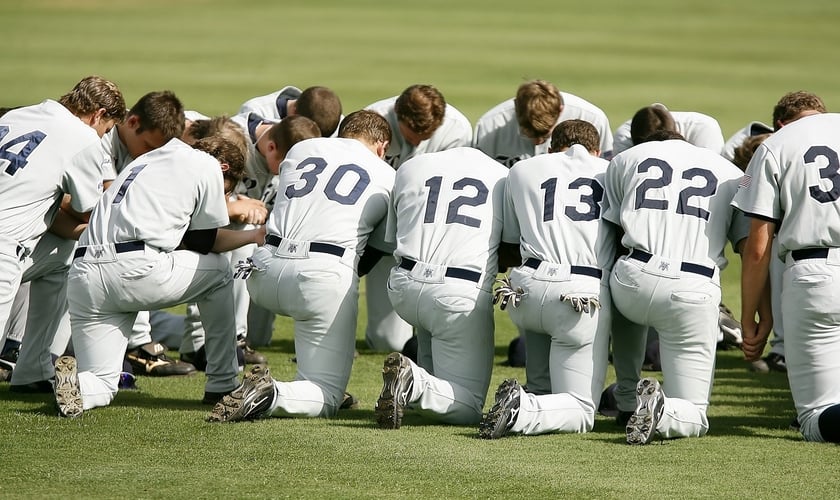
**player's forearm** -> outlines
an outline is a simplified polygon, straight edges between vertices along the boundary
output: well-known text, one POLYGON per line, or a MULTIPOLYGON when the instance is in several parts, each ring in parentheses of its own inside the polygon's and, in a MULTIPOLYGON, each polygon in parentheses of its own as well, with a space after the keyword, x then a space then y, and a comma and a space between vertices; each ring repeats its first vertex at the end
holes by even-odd
POLYGON ((50 232, 62 238, 70 240, 78 240, 81 234, 88 225, 87 223, 81 221, 73 215, 60 208, 57 212, 55 219, 49 229, 50 232))
MULTIPOLYGON (((772 223, 754 220, 752 223, 750 233, 743 246, 742 253, 741 288, 742 312, 741 321, 754 322, 757 313, 761 316, 767 315, 770 310, 769 303, 770 299, 769 286, 769 266, 772 253, 771 248, 773 233, 772 223)), ((761 319, 769 319, 765 317, 761 319)))
POLYGON ((265 229, 263 225, 255 229, 245 230, 239 230, 219 229, 212 249, 213 252, 220 253, 233 250, 252 243, 260 245, 264 243, 265 233, 265 229))

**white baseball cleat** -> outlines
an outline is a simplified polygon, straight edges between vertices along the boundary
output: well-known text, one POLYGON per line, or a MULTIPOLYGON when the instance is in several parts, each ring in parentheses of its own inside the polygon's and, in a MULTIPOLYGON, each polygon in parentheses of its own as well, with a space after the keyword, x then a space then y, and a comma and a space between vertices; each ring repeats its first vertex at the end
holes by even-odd
POLYGON ((626 427, 626 439, 628 444, 635 445, 642 445, 649 444, 653 438, 658 423, 664 411, 664 395, 659 382, 653 378, 643 378, 638 382, 636 392, 637 406, 626 427))
POLYGON ((69 418, 75 418, 80 416, 83 412, 83 406, 77 372, 77 366, 75 358, 71 356, 60 356, 55 363, 55 371, 54 392, 56 404, 59 412, 59 416, 69 418))
POLYGON ((374 410, 378 426, 382 429, 399 429, 405 408, 408 404, 414 383, 410 362, 406 357, 399 353, 393 352, 386 357, 383 367, 383 387, 374 410))
POLYGON ((207 422, 226 422, 256 419, 266 415, 274 401, 276 396, 276 387, 268 367, 264 365, 255 365, 243 378, 242 383, 228 395, 224 396, 215 406, 207 418, 207 422))
POLYGON ((517 419, 520 407, 521 387, 519 383, 514 379, 507 379, 500 384, 495 394, 495 402, 487 414, 484 415, 479 425, 479 437, 483 439, 497 439, 502 437, 508 433, 517 419))

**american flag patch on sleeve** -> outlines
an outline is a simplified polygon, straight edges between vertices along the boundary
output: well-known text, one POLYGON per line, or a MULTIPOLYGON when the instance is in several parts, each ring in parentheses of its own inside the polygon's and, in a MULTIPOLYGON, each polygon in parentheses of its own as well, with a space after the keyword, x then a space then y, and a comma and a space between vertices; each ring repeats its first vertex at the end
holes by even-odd
POLYGON ((747 188, 750 186, 751 182, 751 176, 746 174, 744 174, 741 179, 738 187, 739 189, 743 188, 747 188))

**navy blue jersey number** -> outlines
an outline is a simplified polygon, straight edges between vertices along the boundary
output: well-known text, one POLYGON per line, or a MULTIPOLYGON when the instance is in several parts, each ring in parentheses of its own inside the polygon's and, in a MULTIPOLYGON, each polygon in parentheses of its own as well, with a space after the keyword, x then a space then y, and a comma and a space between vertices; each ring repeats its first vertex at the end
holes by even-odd
MULTIPOLYGON (((595 179, 580 177, 571 182, 568 186, 568 190, 578 190, 582 187, 588 187, 592 194, 580 194, 579 202, 590 208, 585 212, 580 212, 577 205, 567 205, 564 209, 564 214, 570 219, 574 221, 591 221, 600 218, 601 208, 600 204, 603 198, 604 190, 602 186, 595 179)), ((557 178, 550 178, 541 184, 540 187, 545 190, 543 209, 543 222, 549 222, 554 220, 555 203, 557 178)))
MULTIPOLYGON (((5 160, 10 164, 6 167, 5 172, 10 175, 14 175, 19 170, 26 166, 28 157, 41 142, 46 138, 46 134, 40 131, 35 130, 8 141, 0 147, 0 161, 5 160), (10 151, 11 147, 24 143, 17 153, 10 151)), ((9 134, 9 127, 5 126, 0 126, 0 142, 9 134)))
MULTIPOLYGON (((710 213, 701 207, 689 204, 690 198, 701 197, 710 197, 716 193, 718 182, 717 178, 711 171, 696 167, 685 170, 680 178, 691 181, 698 178, 704 181, 703 186, 689 186, 680 191, 676 210, 676 214, 692 216, 708 220, 710 213)), ((658 210, 666 210, 670 207, 667 199, 656 199, 648 196, 648 190, 657 189, 669 186, 672 181, 673 169, 666 161, 655 158, 649 158, 638 164, 637 173, 647 173, 651 167, 658 167, 662 176, 648 178, 641 182, 635 191, 636 198, 635 205, 636 210, 643 208, 658 210)))
POLYGON ((136 178, 139 173, 145 168, 146 164, 141 164, 134 167, 130 169, 130 172, 118 190, 117 193, 112 201, 112 204, 119 204, 123 199, 130 185, 136 178))
MULTIPOLYGON (((368 172, 360 166, 353 164, 341 164, 330 176, 324 189, 324 193, 328 199, 343 205, 354 205, 370 183, 370 177, 368 172), (346 193, 338 193, 339 185, 348 175, 357 177, 355 182, 346 193)), ((309 157, 300 163, 295 169, 300 170, 311 165, 314 168, 302 172, 300 178, 305 183, 298 188, 293 184, 288 185, 285 190, 286 197, 290 199, 302 197, 312 192, 319 180, 319 176, 327 166, 327 162, 322 157, 309 157)))
POLYGON ((827 165, 819 169, 820 179, 827 179, 831 181, 832 187, 831 191, 825 191, 818 185, 809 186, 810 196, 821 203, 827 203, 836 201, 840 196, 840 173, 837 172, 840 168, 840 160, 837 153, 827 146, 813 146, 808 149, 804 156, 805 163, 809 164, 814 163, 817 158, 822 157, 827 160, 827 165))
MULTIPOLYGON (((450 202, 447 209, 446 224, 454 223, 479 228, 482 220, 459 213, 462 206, 479 206, 486 203, 489 191, 483 182, 474 178, 465 177, 453 183, 452 189, 456 191, 475 191, 471 196, 459 196, 450 202)), ((424 217, 424 223, 434 223, 443 177, 438 175, 427 180, 425 184, 429 189, 424 217)))

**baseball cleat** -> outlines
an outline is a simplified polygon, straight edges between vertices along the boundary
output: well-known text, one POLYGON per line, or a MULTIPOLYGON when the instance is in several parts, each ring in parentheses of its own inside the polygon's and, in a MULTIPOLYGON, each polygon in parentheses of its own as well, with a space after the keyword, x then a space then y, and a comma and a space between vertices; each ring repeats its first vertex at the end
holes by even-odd
POLYGON ((508 433, 517 419, 520 407, 521 385, 514 379, 507 379, 500 384, 495 394, 495 402, 487 414, 484 415, 479 425, 479 437, 483 439, 497 439, 502 437, 508 433))
POLYGON ((637 406, 626 427, 626 439, 628 444, 635 445, 642 445, 649 444, 653 438, 658 423, 664 411, 664 395, 658 381, 653 378, 643 378, 638 382, 636 392, 637 406))
POLYGON ((262 417, 270 410, 276 396, 276 388, 268 367, 264 365, 255 365, 243 378, 242 383, 229 394, 225 396, 214 407, 207 419, 208 422, 224 422, 256 419, 262 417))
POLYGON ((408 405, 413 389, 414 383, 410 361, 400 353, 394 352, 386 357, 383 367, 383 387, 374 410, 378 426, 382 429, 400 429, 405 407, 408 405))
POLYGON ((736 320, 733 313, 728 307, 721 303, 719 306, 719 327, 723 335, 723 341, 725 345, 735 346, 739 346, 743 343, 742 326, 740 322, 736 320))
POLYGON ((80 416, 83 412, 83 405, 77 373, 77 366, 75 358, 71 356, 62 356, 57 359, 55 363, 55 374, 54 391, 55 399, 59 412, 59 416, 69 418, 75 418, 80 416))
POLYGON ((347 392, 345 392, 341 403, 338 410, 352 410, 360 408, 360 403, 358 399, 351 394, 347 392))
POLYGON ((140 346, 134 349, 127 351, 125 357, 130 364, 133 370, 136 375, 163 376, 190 375, 196 371, 195 367, 191 364, 169 358, 165 353, 165 347, 161 344, 157 342, 151 342, 140 346))

